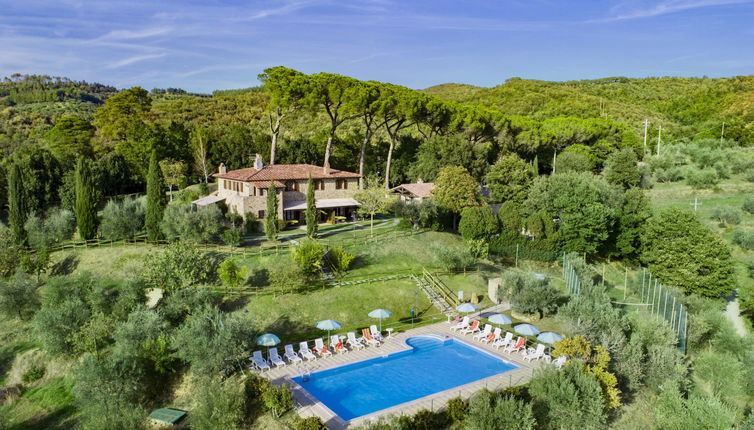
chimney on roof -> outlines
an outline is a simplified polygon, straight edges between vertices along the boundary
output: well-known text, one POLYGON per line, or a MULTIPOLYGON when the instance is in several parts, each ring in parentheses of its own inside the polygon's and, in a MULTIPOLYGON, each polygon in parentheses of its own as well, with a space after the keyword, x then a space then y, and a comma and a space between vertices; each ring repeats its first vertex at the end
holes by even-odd
POLYGON ((221 163, 218 168, 218 172, 219 174, 223 174, 227 173, 227 171, 226 167, 224 163, 221 163))
POLYGON ((263 163, 261 154, 257 153, 256 155, 255 153, 255 159, 254 166, 255 170, 261 170, 263 167, 263 163))
POLYGON ((324 174, 329 174, 330 166, 329 162, 325 162, 323 166, 323 170, 324 174))

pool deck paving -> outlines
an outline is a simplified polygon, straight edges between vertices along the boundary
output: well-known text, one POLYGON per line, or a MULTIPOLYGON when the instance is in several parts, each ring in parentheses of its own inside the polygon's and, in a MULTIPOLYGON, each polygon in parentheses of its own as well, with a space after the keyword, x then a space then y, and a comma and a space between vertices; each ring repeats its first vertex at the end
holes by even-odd
POLYGON ((524 361, 520 352, 506 353, 487 344, 472 339, 472 335, 466 335, 450 330, 451 324, 443 322, 409 329, 391 335, 381 346, 367 347, 311 361, 274 368, 261 374, 275 384, 288 384, 292 389, 297 412, 301 417, 318 416, 326 423, 328 429, 339 430, 376 420, 382 417, 397 414, 411 415, 423 409, 438 410, 444 408, 448 400, 459 396, 467 400, 476 392, 484 388, 492 390, 500 390, 510 386, 523 385, 531 379, 533 370, 546 364, 542 359, 531 362, 524 361), (291 379, 304 374, 317 372, 347 364, 358 362, 410 349, 405 340, 411 336, 430 335, 457 339, 515 364, 519 368, 424 397, 347 421, 342 419, 291 379))

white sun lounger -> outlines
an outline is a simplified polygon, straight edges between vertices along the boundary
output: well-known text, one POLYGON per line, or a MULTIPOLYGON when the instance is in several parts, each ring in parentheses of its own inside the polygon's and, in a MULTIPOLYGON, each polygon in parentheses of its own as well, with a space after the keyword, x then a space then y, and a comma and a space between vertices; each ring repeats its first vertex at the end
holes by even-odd
POLYGON ((343 353, 348 352, 344 344, 342 345, 340 349, 336 346, 340 343, 341 345, 342 343, 338 335, 332 335, 331 338, 331 345, 330 345, 333 350, 339 353, 343 353))
POLYGON ((252 357, 250 357, 250 360, 255 367, 260 370, 270 370, 270 366, 268 362, 264 359, 261 351, 254 351, 252 357))
POLYGON ((479 320, 474 320, 468 327, 460 330, 460 333, 465 334, 471 334, 475 333, 480 330, 479 327, 479 320))
POLYGON ((299 355, 305 359, 309 361, 314 360, 316 359, 316 355, 313 354, 309 348, 307 342, 303 341, 304 342, 300 342, 300 344, 299 355))
POLYGON ((511 343, 513 335, 511 332, 506 332, 506 334, 504 338, 500 338, 496 340, 493 344, 494 347, 498 349, 501 347, 505 347, 509 345, 511 343))
POLYGON ((355 332, 348 332, 347 335, 347 342, 350 346, 355 348, 360 349, 364 348, 365 346, 360 340, 355 337, 355 332))
POLYGON ((524 352, 523 353, 523 359, 530 361, 542 358, 545 354, 545 345, 541 344, 537 344, 536 349, 530 349, 524 352))
POLYGON ((567 359, 565 356, 560 356, 551 362, 552 365, 559 369, 562 368, 565 363, 566 363, 567 359))
POLYGON ((303 360, 298 355, 293 348, 293 345, 289 344, 284 347, 285 353, 285 358, 291 363, 297 362, 301 362, 303 360))
POLYGON ((493 332, 494 337, 490 340, 489 335, 481 339, 481 342, 495 344, 492 342, 496 342, 499 338, 500 339, 501 332, 501 328, 497 327, 493 332))
POLYGON ((329 348, 325 346, 322 338, 318 338, 316 339, 315 340, 315 351, 322 357, 326 357, 332 355, 332 353, 329 349, 329 348))
POLYGON ((483 331, 474 334, 473 339, 476 340, 480 340, 485 339, 487 335, 489 335, 492 331, 492 327, 490 324, 486 324, 483 331))
POLYGON ((373 338, 380 341, 384 339, 384 338, 381 333, 378 329, 376 325, 371 325, 370 327, 370 331, 373 338))
POLYGON ((459 330, 467 328, 469 325, 469 317, 465 316, 460 322, 450 327, 450 330, 459 330))
POLYGON ((285 366, 286 364, 281 358, 278 353, 277 348, 273 347, 274 348, 269 348, 268 353, 269 361, 277 367, 281 366, 285 366))

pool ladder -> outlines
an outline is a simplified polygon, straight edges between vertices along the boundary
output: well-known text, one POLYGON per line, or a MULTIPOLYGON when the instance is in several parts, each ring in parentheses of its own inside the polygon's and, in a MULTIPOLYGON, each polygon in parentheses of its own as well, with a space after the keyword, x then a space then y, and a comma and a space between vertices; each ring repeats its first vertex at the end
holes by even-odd
POLYGON ((308 382, 311 378, 311 369, 308 365, 304 364, 302 372, 300 376, 303 382, 308 382))

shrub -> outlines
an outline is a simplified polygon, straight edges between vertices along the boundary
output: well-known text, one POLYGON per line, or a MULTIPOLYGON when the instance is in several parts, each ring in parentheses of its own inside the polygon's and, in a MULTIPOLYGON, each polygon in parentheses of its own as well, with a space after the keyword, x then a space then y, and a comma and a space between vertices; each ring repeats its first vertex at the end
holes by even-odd
POLYGON ((281 262, 277 262, 277 264, 272 264, 268 267, 269 273, 269 284, 275 289, 284 293, 288 293, 296 291, 302 288, 305 284, 305 277, 300 268, 296 265, 288 264, 281 262))
POLYGON ((746 172, 744 176, 744 179, 749 182, 754 182, 754 170, 750 170, 746 172))
POLYGON ((754 278, 754 260, 750 260, 747 264, 747 269, 749 277, 750 277, 754 278))
POLYGON ((497 219, 489 206, 475 207, 466 207, 461 213, 461 219, 459 225, 458 230, 462 237, 467 240, 487 240, 498 231, 497 219))
POLYGON ((334 271, 338 274, 342 274, 349 270, 350 266, 357 256, 346 251, 343 246, 337 245, 331 247, 328 254, 329 260, 333 271, 334 271))
POLYGON ((298 421, 295 426, 296 430, 328 430, 325 424, 320 417, 310 417, 304 418, 298 421))
POLYGON ((233 246, 238 247, 241 243, 241 233, 240 229, 236 228, 229 228, 224 231, 222 235, 222 239, 225 244, 229 246, 233 246))
POLYGON ((209 205, 195 210, 189 205, 169 205, 166 209, 160 227, 164 235, 169 239, 178 237, 183 241, 187 241, 197 243, 207 243, 213 240, 214 237, 220 233, 223 217, 221 210, 217 205, 209 205))
POLYGON ((736 225, 740 224, 742 216, 741 210, 733 207, 727 206, 716 206, 713 210, 711 217, 712 219, 717 221, 722 224, 736 225))
POLYGON ((465 419, 469 412, 469 405, 460 397, 449 399, 446 409, 449 418, 455 422, 461 422, 465 419))
POLYGON ((440 266, 447 271, 452 271, 464 269, 476 263, 476 260, 468 249, 435 244, 433 248, 434 253, 439 262, 440 266))
POLYGON ((233 259, 229 258, 221 263, 218 268, 218 273, 219 277, 225 286, 229 288, 237 288, 245 282, 246 278, 246 272, 244 268, 239 268, 233 259))
POLYGON ((211 281, 215 277, 216 263, 210 255, 189 244, 176 243, 170 245, 161 252, 151 255, 146 259, 145 272, 145 280, 157 287, 171 291, 211 281))
POLYGON ((734 243, 738 245, 747 250, 751 250, 754 249, 754 231, 746 231, 739 228, 734 231, 732 239, 734 243))
POLYGON ((750 214, 754 214, 754 195, 745 195, 743 199, 742 206, 742 210, 750 214))
POLYGON ((325 255, 325 250, 322 244, 313 239, 301 240, 299 245, 292 248, 291 252, 291 256, 293 260, 298 266, 301 271, 305 276, 312 277, 318 274, 322 266, 322 261, 325 255))
POLYGON ((190 417, 191 428, 201 430, 228 429, 226 430, 240 429, 245 415, 244 407, 245 403, 243 394, 236 384, 221 381, 217 378, 202 379, 197 385, 196 398, 197 406, 192 409, 190 417))
POLYGON ((105 239, 116 240, 132 238, 144 228, 144 210, 143 201, 130 198, 127 198, 120 203, 114 200, 110 200, 104 208, 100 227, 102 235, 105 239))
POLYGON ((244 224, 245 234, 251 234, 256 233, 260 231, 260 222, 256 215, 252 212, 246 212, 244 220, 244 224))
POLYGON ((686 184, 695 189, 709 189, 713 188, 719 184, 720 180, 715 169, 702 169, 688 168, 686 175, 686 184))
POLYGON ((719 161, 713 164, 713 168, 716 173, 718 178, 723 179, 729 179, 731 176, 731 168, 725 162, 719 161))
POLYGON ((76 227, 75 216, 72 211, 64 209, 52 209, 44 220, 40 217, 32 213, 28 218, 24 226, 26 232, 29 245, 34 248, 37 249, 60 243, 70 239, 72 237, 76 227))
POLYGON ((475 258, 487 258, 489 251, 489 242, 483 239, 473 239, 467 241, 467 248, 470 254, 475 258))
POLYGON ((503 276, 503 282, 499 288, 498 297, 507 299, 511 302, 513 309, 519 312, 532 313, 542 312, 543 315, 552 312, 556 309, 559 298, 558 290, 550 284, 548 280, 535 278, 532 274, 524 274, 519 272, 509 271, 503 276))
POLYGON ((279 417, 293 407, 293 401, 292 394, 288 386, 284 385, 274 386, 276 385, 270 385, 262 394, 262 401, 265 406, 275 417, 279 417))
POLYGON ((37 365, 32 365, 26 370, 22 376, 22 381, 28 384, 36 381, 44 377, 46 370, 45 368, 37 365))
POLYGON ((655 171, 655 176, 658 182, 677 182, 684 179, 685 175, 683 169, 679 167, 671 167, 667 168, 657 168, 655 171))
POLYGON ((554 170, 556 173, 575 172, 590 172, 594 167, 594 163, 587 155, 577 152, 564 151, 556 157, 554 165, 554 170))
POLYGON ((535 423, 532 411, 532 406, 511 396, 501 396, 486 390, 482 390, 474 395, 469 402, 469 411, 465 421, 464 429, 472 430, 483 429, 500 429, 523 430, 533 430, 535 423))
POLYGON ((547 368, 539 372, 530 382, 529 394, 531 395, 533 411, 538 427, 545 430, 553 430, 581 428, 586 429, 603 429, 607 417, 604 415, 602 390, 595 376, 585 373, 579 365, 568 365, 561 369, 547 368))
POLYGON ((441 416, 427 409, 422 409, 415 414, 412 418, 412 429, 417 430, 435 430, 443 427, 443 420, 441 416))

